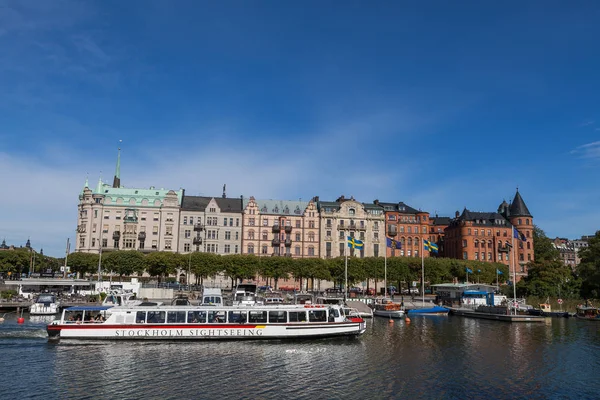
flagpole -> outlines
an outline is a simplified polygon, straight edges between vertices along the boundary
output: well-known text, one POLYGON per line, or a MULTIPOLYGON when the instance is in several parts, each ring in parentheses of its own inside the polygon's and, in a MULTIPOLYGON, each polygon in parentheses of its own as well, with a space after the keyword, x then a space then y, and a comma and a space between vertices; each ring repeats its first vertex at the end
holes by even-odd
POLYGON ((345 252, 345 284, 344 297, 344 301, 346 301, 348 292, 348 258, 347 251, 348 243, 346 243, 345 249, 344 254, 345 252))
POLYGON ((513 226, 511 238, 511 243, 512 247, 511 249, 513 253, 513 289, 514 299, 515 315, 517 315, 517 309, 516 304, 517 300, 516 293, 516 274, 515 255, 516 251, 514 245, 514 230, 515 230, 514 226, 513 226))
POLYGON ((384 298, 387 298, 387 235, 386 237, 386 245, 384 255, 384 298))
POLYGON ((424 308, 424 251, 425 251, 424 247, 425 247, 423 242, 423 245, 421 249, 422 267, 422 277, 421 275, 422 281, 422 305, 424 308))
POLYGON ((499 290, 499 279, 498 268, 496 268, 497 285, 497 290, 499 290))

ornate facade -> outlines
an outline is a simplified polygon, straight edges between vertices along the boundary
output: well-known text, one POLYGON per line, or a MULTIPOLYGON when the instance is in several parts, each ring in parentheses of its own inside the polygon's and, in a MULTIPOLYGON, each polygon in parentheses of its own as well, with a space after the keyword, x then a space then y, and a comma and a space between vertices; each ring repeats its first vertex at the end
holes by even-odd
POLYGON ((444 240, 444 257, 504 263, 512 268, 515 267, 517 281, 527 274, 527 263, 534 260, 533 241, 533 219, 518 190, 512 202, 508 204, 504 201, 499 207, 497 212, 474 212, 464 209, 461 215, 457 210, 455 218, 451 220, 446 232, 444 240), (513 239, 513 226, 526 240, 513 239))
POLYGON ((224 192, 222 197, 183 196, 180 215, 179 236, 179 244, 178 249, 179 253, 202 252, 208 252, 218 254, 241 254, 242 232, 242 198, 226 198, 224 192))
POLYGON ((353 198, 347 199, 343 195, 334 202, 318 201, 321 240, 321 258, 332 258, 347 255, 361 257, 383 256, 383 252, 385 248, 385 224, 383 208, 376 204, 365 204, 358 202, 353 198), (347 242, 347 236, 356 238, 364 242, 363 249, 359 251, 349 248, 347 242))
POLYGON ((242 250, 243 254, 253 254, 261 256, 284 256, 296 258, 311 257, 319 257, 319 218, 317 208, 314 201, 305 202, 299 201, 260 200, 251 197, 243 202, 243 227, 242 250))
MULTIPOLYGON (((417 257, 421 257, 421 251, 424 251, 423 239, 429 239, 429 228, 432 221, 429 219, 429 213, 415 209, 402 202, 396 203, 381 203, 376 200, 375 203, 383 208, 385 215, 385 232, 388 237, 401 243, 401 249, 388 248, 385 242, 384 244, 388 257, 398 256, 417 257)), ((423 256, 430 256, 427 250, 423 256)))

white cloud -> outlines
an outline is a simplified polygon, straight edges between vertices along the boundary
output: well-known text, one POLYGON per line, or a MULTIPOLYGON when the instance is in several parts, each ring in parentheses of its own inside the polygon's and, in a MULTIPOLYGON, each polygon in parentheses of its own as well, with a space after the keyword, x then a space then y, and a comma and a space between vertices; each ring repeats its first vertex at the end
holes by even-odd
POLYGON ((579 156, 581 158, 600 158, 600 141, 597 141, 579 146, 570 152, 571 154, 579 156))

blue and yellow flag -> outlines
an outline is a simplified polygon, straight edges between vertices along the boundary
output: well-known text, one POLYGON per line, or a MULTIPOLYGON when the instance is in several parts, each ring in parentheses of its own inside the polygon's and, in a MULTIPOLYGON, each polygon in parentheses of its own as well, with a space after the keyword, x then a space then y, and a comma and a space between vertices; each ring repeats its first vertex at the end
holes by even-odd
POLYGON ((363 249, 364 243, 361 241, 353 237, 349 236, 347 238, 348 242, 348 246, 349 248, 358 249, 363 249))
POLYGON ((386 237, 386 243, 387 247, 389 247, 393 249, 401 249, 401 242, 397 241, 393 239, 389 238, 386 237))
POLYGON ((431 242, 425 239, 424 240, 424 246, 425 250, 427 250, 433 253, 437 253, 438 252, 438 248, 437 244, 431 242))

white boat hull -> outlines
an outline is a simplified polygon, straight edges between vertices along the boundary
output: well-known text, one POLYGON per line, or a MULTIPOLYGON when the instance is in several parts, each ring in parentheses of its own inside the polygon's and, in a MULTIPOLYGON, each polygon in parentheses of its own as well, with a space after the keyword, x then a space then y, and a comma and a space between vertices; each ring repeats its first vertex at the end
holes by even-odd
POLYGON ((36 315, 34 316, 45 315, 55 315, 59 310, 58 306, 55 304, 51 304, 48 306, 42 305, 44 304, 34 303, 34 304, 30 306, 30 310, 29 311, 30 315, 36 315))
POLYGON ((377 310, 377 309, 373 311, 373 315, 377 316, 389 318, 402 318, 404 315, 404 310, 377 310))
POLYGON ((49 325, 49 333, 53 330, 58 330, 60 339, 117 339, 134 340, 163 339, 173 340, 188 339, 196 340, 209 339, 274 339, 297 338, 311 338, 360 335, 366 330, 366 322, 329 323, 284 324, 278 325, 274 324, 262 325, 245 324, 199 325, 188 324, 174 325, 127 325, 81 324, 49 325))

